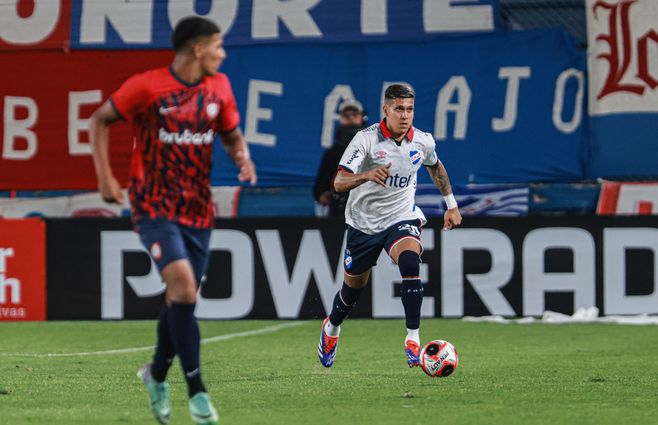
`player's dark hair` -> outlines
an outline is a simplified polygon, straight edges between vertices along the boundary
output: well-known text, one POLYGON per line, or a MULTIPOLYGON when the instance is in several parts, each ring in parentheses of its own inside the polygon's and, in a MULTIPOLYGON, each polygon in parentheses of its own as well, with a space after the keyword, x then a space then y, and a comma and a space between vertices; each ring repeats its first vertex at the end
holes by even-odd
POLYGON ((189 16, 179 21, 176 25, 172 35, 172 43, 175 51, 179 51, 189 42, 199 37, 208 37, 220 32, 219 26, 212 21, 198 16, 189 16))
POLYGON ((398 98, 415 98, 415 93, 412 87, 408 85, 404 84, 392 84, 385 90, 385 94, 384 96, 386 100, 392 100, 398 98))

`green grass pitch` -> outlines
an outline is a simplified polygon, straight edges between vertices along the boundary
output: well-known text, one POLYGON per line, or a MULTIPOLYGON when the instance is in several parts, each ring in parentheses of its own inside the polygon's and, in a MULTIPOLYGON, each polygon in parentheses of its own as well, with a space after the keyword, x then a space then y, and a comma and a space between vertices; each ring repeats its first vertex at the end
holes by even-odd
MULTIPOLYGON (((265 328, 278 324, 296 323, 277 331, 212 341, 202 347, 203 375, 224 424, 401 424, 405 425, 450 424, 658 424, 658 330, 657 326, 509 324, 473 323, 438 319, 424 320, 421 332, 423 340, 442 338, 451 341, 461 355, 458 370, 448 378, 431 379, 420 370, 407 368, 403 352, 404 320, 347 320, 343 329, 335 365, 327 370, 318 363, 316 352, 321 322, 229 321, 201 322, 203 339, 265 328)), ((148 406, 146 392, 136 377, 137 368, 150 359, 151 351, 123 352, 106 355, 79 355, 68 357, 42 357, 33 354, 87 352, 149 346, 154 343, 155 322, 64 322, 0 324, 0 423, 4 425, 33 424, 154 424, 148 406)), ((177 363, 170 373, 173 414, 171 424, 189 424, 185 386, 177 363)))

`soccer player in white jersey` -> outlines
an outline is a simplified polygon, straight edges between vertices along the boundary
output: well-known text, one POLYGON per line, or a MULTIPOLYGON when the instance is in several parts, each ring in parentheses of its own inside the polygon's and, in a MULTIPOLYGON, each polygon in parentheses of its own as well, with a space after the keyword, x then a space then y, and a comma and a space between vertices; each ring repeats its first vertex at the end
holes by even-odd
POLYGON ((345 265, 344 284, 335 297, 331 313, 323 322, 318 354, 321 364, 330 368, 334 362, 341 325, 355 304, 367 283, 372 268, 383 248, 398 266, 403 280, 401 297, 405 313, 407 333, 405 340, 405 352, 409 367, 419 366, 420 342, 419 330, 423 288, 419 277, 421 246, 420 240, 421 226, 426 223, 425 216, 414 202, 418 168, 424 165, 446 201, 447 210, 444 216, 444 229, 448 230, 460 225, 462 219, 456 203, 446 169, 436 155, 433 136, 412 127, 414 112, 414 91, 409 85, 395 83, 386 89, 383 110, 385 118, 379 123, 360 131, 349 144, 340 162, 334 185, 336 192, 350 191, 345 214, 348 227, 344 261, 345 265))

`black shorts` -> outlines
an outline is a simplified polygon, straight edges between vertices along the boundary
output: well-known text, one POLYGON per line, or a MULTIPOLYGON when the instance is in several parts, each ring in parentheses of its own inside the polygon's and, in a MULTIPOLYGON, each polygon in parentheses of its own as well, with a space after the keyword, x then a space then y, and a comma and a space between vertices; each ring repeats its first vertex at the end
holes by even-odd
POLYGON ((180 259, 187 259, 191 264, 198 286, 206 270, 210 253, 209 246, 211 229, 187 227, 165 219, 142 219, 137 224, 135 229, 139 234, 142 243, 149 253, 160 271, 170 263, 180 259))
POLYGON ((382 249, 385 249, 389 255, 392 248, 399 242, 410 237, 420 242, 421 228, 421 223, 419 219, 398 222, 381 232, 374 235, 369 235, 358 230, 348 225, 346 247, 344 258, 344 263, 345 273, 352 276, 357 276, 367 271, 375 265, 382 249))

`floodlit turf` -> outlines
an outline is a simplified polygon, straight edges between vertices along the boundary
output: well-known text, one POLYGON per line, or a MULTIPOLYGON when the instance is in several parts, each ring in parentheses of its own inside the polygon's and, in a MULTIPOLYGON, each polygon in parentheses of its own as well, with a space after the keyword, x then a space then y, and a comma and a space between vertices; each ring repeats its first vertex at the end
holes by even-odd
MULTIPOLYGON (((451 378, 430 379, 419 369, 407 369, 403 351, 403 320, 350 320, 344 325, 335 365, 325 370, 318 362, 316 354, 320 320, 268 333, 212 342, 203 346, 203 374, 224 424, 424 424, 658 424, 658 327, 607 325, 520 325, 480 324, 446 320, 423 320, 422 340, 443 338, 453 342, 460 354, 460 366, 451 378)), ((145 392, 134 373, 150 358, 150 351, 128 353, 66 357, 28 357, 23 354, 81 352, 148 346, 153 343, 154 322, 55 322, 14 324, 0 323, 0 424, 153 424, 145 392)), ((204 338, 268 327, 286 322, 253 321, 202 322, 202 334, 204 338)), ((171 424, 190 424, 184 384, 178 365, 171 374, 173 413, 171 424)))

